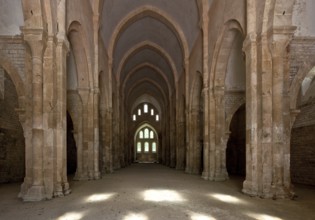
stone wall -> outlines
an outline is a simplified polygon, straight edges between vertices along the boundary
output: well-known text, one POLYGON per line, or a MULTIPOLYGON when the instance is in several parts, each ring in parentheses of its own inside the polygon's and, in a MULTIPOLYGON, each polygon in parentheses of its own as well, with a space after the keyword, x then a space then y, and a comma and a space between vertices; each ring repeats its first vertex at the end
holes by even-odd
POLYGON ((25 45, 24 45, 21 37, 6 37, 0 36, 0 52, 1 58, 5 57, 7 59, 11 62, 18 72, 18 73, 23 81, 25 81, 26 80, 25 71, 24 72, 25 66, 25 53, 26 53, 25 49, 25 45))
POLYGON ((293 183, 300 183, 304 184, 315 185, 315 122, 315 102, 314 98, 313 100, 304 105, 300 107, 300 113, 297 117, 291 133, 291 177, 293 183))
POLYGON ((15 110, 18 106, 18 100, 17 95, 14 84, 7 73, 0 67, 0 75, 3 77, 0 77, 3 82, 4 88, 3 95, 0 99, 0 183, 22 181, 24 177, 25 173, 25 142, 22 128, 19 121, 18 115, 15 110))
POLYGON ((305 64, 314 62, 315 50, 315 37, 295 37, 291 42, 289 47, 290 51, 290 80, 291 84, 294 78, 299 72, 299 71, 305 64))

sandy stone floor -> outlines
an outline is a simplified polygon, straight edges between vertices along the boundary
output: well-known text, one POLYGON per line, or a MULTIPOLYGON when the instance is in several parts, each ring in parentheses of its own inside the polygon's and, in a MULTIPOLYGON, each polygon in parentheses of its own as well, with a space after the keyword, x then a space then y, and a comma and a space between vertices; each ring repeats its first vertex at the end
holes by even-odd
POLYGON ((190 175, 156 164, 135 164, 104 177, 98 181, 91 181, 71 182, 72 194, 65 197, 37 203, 25 203, 18 199, 19 184, 0 184, 0 219, 11 220, 28 220, 47 219, 70 220, 92 219, 125 220, 164 220, 168 219, 195 220, 246 219, 264 219, 269 220, 296 219, 315 219, 315 187, 297 186, 296 191, 299 197, 295 200, 267 200, 245 196, 240 192, 242 180, 235 178, 225 182, 211 182, 202 180, 199 176, 190 175))

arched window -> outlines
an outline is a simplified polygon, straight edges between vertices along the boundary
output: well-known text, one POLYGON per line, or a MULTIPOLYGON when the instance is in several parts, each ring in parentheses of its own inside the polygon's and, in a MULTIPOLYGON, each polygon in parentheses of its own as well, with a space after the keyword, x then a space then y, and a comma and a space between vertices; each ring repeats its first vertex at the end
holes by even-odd
POLYGON ((133 117, 133 121, 136 121, 136 114, 134 114, 133 117))
POLYGON ((159 121, 159 115, 156 115, 156 121, 159 121))
POLYGON ((156 146, 156 142, 153 142, 152 145, 152 152, 155 153, 156 153, 157 150, 156 146))
POLYGON ((151 109, 151 116, 155 115, 154 114, 154 109, 151 109))
POLYGON ((152 131, 150 131, 150 139, 154 139, 154 132, 152 131))
POLYGON ((142 139, 144 138, 143 131, 140 131, 139 134, 139 138, 142 139))
POLYGON ((147 127, 144 131, 144 138, 149 138, 149 129, 147 127))
POLYGON ((140 153, 141 153, 142 149, 141 148, 141 142, 138 142, 137 145, 137 152, 140 153))
POLYGON ((141 113, 141 109, 138 109, 138 114, 140 117, 141 113))
POLYGON ((147 142, 145 142, 144 146, 144 150, 145 152, 149 152, 149 143, 147 142))

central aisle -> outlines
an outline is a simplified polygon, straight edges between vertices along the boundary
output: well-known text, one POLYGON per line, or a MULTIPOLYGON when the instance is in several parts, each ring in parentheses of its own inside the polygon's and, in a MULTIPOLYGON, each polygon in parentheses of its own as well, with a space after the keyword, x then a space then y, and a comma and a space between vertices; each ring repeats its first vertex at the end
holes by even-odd
POLYGON ((20 186, 16 184, 0 185, 0 219, 29 219, 33 220, 40 219, 77 220, 85 219, 132 220, 162 220, 173 219, 186 220, 257 219, 269 219, 273 220, 286 219, 311 219, 313 212, 312 207, 315 207, 315 202, 311 201, 314 195, 314 188, 302 189, 299 201, 283 200, 265 200, 246 196, 241 193, 241 180, 232 180, 225 182, 216 182, 204 181, 198 176, 188 175, 176 170, 168 168, 158 164, 133 164, 132 166, 119 170, 114 173, 104 176, 100 181, 91 181, 71 182, 72 194, 66 197, 37 203, 24 203, 15 197, 20 186))

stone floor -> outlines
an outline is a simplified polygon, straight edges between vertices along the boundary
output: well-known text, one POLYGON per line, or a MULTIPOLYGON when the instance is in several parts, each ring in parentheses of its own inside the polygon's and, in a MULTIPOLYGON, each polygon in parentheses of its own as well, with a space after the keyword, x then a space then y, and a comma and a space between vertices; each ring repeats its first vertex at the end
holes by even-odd
POLYGON ((202 180, 199 176, 188 175, 170 168, 155 164, 135 164, 104 177, 98 181, 91 181, 71 182, 72 194, 63 198, 59 198, 48 201, 33 203, 25 203, 17 198, 19 184, 0 184, 0 219, 29 220, 45 219, 72 220, 90 219, 127 220, 162 220, 171 219, 190 220, 253 219, 277 220, 284 219, 315 219, 315 187, 297 186, 296 191, 299 197, 295 200, 267 200, 245 196, 240 192, 242 180, 235 177, 226 182, 211 182, 202 180))

